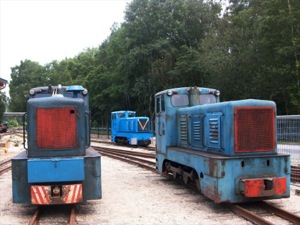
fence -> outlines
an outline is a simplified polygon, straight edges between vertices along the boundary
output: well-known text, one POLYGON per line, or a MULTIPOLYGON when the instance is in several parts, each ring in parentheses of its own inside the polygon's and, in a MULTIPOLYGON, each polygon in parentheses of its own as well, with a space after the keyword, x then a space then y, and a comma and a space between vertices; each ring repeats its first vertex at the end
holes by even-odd
MULTIPOLYGON (((291 164, 294 166, 300 166, 300 115, 291 115, 289 116, 277 116, 277 136, 278 146, 277 144, 278 152, 281 153, 290 154, 291 156, 291 164)), ((110 129, 109 127, 103 128, 105 127, 93 127, 92 130, 92 134, 93 134, 99 137, 100 135, 105 137, 110 140, 110 129)))
POLYGON ((285 153, 290 154, 291 158, 291 165, 296 166, 300 166, 300 115, 291 115, 289 116, 277 116, 277 139, 278 143, 277 147, 279 153, 285 153))

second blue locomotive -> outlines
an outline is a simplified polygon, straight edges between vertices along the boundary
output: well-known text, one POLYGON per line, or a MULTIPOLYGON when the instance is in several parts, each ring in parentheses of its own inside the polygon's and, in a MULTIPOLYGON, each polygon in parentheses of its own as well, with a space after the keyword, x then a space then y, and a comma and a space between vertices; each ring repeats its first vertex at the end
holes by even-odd
POLYGON ((156 150, 157 172, 162 173, 169 173, 175 177, 182 177, 185 183, 194 182, 203 195, 218 203, 227 202, 236 203, 269 199, 286 198, 290 196, 290 155, 277 153, 276 126, 276 104, 271 101, 250 99, 237 101, 219 102, 219 91, 211 88, 187 87, 183 88, 174 88, 160 92, 155 95, 155 103, 156 117, 155 121, 156 141, 156 150))
POLYGON ((58 85, 60 86, 37 87, 30 90, 30 98, 27 102, 27 112, 25 116, 27 124, 27 135, 28 145, 25 145, 25 126, 24 129, 24 151, 17 155, 12 160, 12 177, 13 199, 13 203, 22 203, 38 205, 63 204, 72 204, 94 199, 100 199, 102 195, 101 188, 101 156, 90 145, 90 116, 88 100, 88 91, 81 86, 76 85, 67 87, 58 85))
POLYGON ((116 143, 120 143, 132 145, 148 146, 151 142, 151 138, 153 137, 153 133, 150 130, 150 121, 149 117, 136 117, 136 111, 116 111, 111 113, 111 141, 116 143))

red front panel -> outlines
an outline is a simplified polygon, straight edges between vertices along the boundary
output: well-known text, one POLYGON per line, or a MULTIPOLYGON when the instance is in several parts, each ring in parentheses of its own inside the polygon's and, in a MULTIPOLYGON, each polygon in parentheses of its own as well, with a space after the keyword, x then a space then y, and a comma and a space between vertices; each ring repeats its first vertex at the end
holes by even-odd
POLYGON ((275 151, 276 146, 275 131, 275 114, 274 107, 258 107, 236 107, 234 111, 235 115, 234 120, 234 124, 235 152, 266 152, 275 151))
POLYGON ((75 148, 77 147, 76 134, 76 108, 72 107, 66 108, 40 108, 36 110, 36 126, 37 144, 37 148, 44 149, 56 149, 75 148))
POLYGON ((62 185, 59 189, 58 187, 59 192, 56 196, 51 186, 36 185, 32 185, 30 188, 31 194, 31 203, 36 205, 40 205, 61 204, 70 204, 82 202, 82 184, 73 184, 69 185, 62 185))
POLYGON ((242 179, 243 186, 243 192, 245 197, 264 197, 277 195, 281 195, 285 194, 287 190, 286 185, 286 179, 285 177, 281 177, 279 178, 268 178, 248 179, 242 179))

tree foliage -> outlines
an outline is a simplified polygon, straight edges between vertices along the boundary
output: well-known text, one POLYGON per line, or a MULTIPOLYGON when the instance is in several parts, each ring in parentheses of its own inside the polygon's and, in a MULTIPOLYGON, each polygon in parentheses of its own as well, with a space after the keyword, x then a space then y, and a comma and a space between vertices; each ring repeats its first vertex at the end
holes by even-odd
POLYGON ((125 21, 121 24, 113 24, 110 36, 96 48, 85 50, 73 58, 57 61, 53 61, 43 66, 29 60, 21 61, 20 65, 12 68, 10 88, 11 103, 9 108, 13 111, 24 111, 27 94, 30 88, 41 85, 74 84, 84 85, 90 91, 90 106, 94 123, 105 126, 109 119, 111 111, 122 110, 136 110, 138 115, 152 116, 154 105, 153 98, 156 92, 172 87, 192 86, 197 85, 220 89, 222 100, 233 100, 249 98, 267 99, 277 102, 278 114, 296 114, 300 112, 300 76, 299 71, 300 33, 300 0, 230 0, 226 11, 217 1, 189 0, 133 0, 125 10, 125 21))

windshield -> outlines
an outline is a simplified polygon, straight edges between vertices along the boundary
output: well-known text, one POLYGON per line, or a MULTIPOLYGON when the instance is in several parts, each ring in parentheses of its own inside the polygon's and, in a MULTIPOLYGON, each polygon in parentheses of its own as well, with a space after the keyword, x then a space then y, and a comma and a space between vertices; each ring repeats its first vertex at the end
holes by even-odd
POLYGON ((188 95, 178 94, 174 95, 173 95, 171 99, 171 104, 174 106, 188 106, 189 104, 189 102, 188 95))
MULTIPOLYGON (((182 94, 176 94, 171 97, 171 104, 176 107, 181 106, 187 106, 190 104, 189 100, 188 95, 182 94)), ((216 103, 217 101, 216 97, 214 95, 210 94, 203 94, 201 95, 200 95, 198 100, 197 100, 196 104, 200 105, 216 103)))
POLYGON ((199 102, 200 105, 207 104, 216 103, 217 100, 215 96, 211 94, 207 94, 209 95, 200 95, 199 102))

